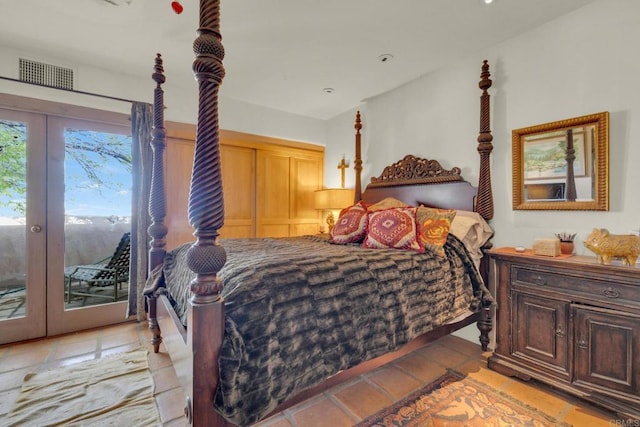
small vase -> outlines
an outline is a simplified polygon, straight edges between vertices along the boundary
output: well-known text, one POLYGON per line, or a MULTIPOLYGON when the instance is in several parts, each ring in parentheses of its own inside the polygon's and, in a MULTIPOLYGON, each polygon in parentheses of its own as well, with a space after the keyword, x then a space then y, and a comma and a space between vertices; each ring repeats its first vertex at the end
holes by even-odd
POLYGON ((573 254, 574 248, 574 242, 570 241, 561 241, 560 244, 560 248, 561 254, 573 254))

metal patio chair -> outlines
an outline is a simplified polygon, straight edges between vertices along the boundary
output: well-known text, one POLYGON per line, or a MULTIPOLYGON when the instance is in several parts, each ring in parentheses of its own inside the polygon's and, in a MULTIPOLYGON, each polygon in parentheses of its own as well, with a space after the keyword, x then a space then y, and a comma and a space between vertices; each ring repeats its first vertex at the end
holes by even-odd
POLYGON ((105 298, 115 301, 118 301, 118 292, 122 284, 129 281, 130 247, 130 232, 124 233, 114 252, 111 256, 99 261, 94 264, 70 266, 65 268, 65 282, 67 302, 70 303, 73 296, 105 298), (114 290, 112 295, 91 292, 91 287, 98 287, 103 288, 112 286, 114 290))

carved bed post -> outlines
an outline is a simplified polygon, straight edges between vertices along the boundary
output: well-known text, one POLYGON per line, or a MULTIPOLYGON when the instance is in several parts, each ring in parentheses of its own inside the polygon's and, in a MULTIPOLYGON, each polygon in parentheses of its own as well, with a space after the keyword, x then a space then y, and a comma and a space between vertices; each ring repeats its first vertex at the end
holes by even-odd
MULTIPOLYGON (((477 149, 480 155, 480 168, 478 188, 478 193, 476 201, 476 210, 484 219, 488 221, 492 219, 494 214, 494 210, 491 181, 490 162, 490 155, 493 149, 492 141, 493 139, 490 128, 490 97, 488 90, 492 84, 490 77, 488 60, 484 60, 483 62, 479 87, 482 91, 480 107, 480 132, 477 140, 478 144, 477 149)), ((487 351, 490 340, 489 334, 492 329, 492 307, 484 307, 481 311, 481 318, 477 321, 477 326, 481 333, 480 340, 483 351, 487 351)), ((487 260, 487 256, 484 256, 480 267, 481 274, 486 281, 489 276, 489 266, 487 260)))
POLYGON ((193 380, 191 389, 188 393, 186 410, 188 421, 197 426, 223 425, 224 421, 213 409, 215 391, 217 387, 218 375, 203 375, 203 373, 218 373, 218 357, 224 330, 224 307, 220 294, 224 285, 217 275, 226 262, 226 251, 216 241, 224 221, 224 212, 220 162, 218 112, 218 91, 225 73, 222 62, 224 54, 220 31, 220 0, 200 0, 200 11, 198 35, 193 44, 193 49, 196 56, 193 65, 193 71, 199 87, 199 107, 194 159, 188 209, 189 221, 194 230, 196 241, 187 253, 187 263, 197 277, 191 282, 192 295, 187 329, 193 357, 193 380), (211 340, 199 339, 206 334, 212 334, 211 340))
MULTIPOLYGON (((162 57, 158 52, 155 61, 154 72, 151 76, 156 83, 154 91, 154 119, 151 137, 152 155, 152 170, 151 189, 149 203, 149 214, 151 218, 151 223, 148 229, 148 233, 151 238, 149 254, 149 273, 157 266, 163 263, 166 251, 166 237, 168 229, 165 223, 166 211, 166 201, 164 179, 164 153, 166 145, 166 132, 164 126, 164 93, 161 86, 165 81, 162 57)), ((149 314, 149 328, 152 333, 152 343, 156 354, 162 341, 156 313, 156 296, 151 293, 147 295, 149 314)))
POLYGON ((361 120, 360 111, 357 111, 356 116, 354 128, 356 129, 355 142, 355 157, 354 161, 355 181, 355 188, 354 203, 356 203, 362 199, 362 192, 361 175, 363 167, 362 167, 361 144, 361 135, 360 131, 362 128, 362 124, 361 120))
POLYGON ((493 139, 490 128, 490 97, 488 90, 492 84, 490 77, 488 60, 484 60, 482 66, 481 79, 478 85, 483 92, 481 96, 480 115, 480 132, 477 139, 478 145, 477 149, 480 155, 480 169, 478 189, 478 194, 476 204, 476 211, 487 221, 493 218, 494 212, 493 200, 491 183, 490 160, 490 155, 493 149, 492 141, 493 139))

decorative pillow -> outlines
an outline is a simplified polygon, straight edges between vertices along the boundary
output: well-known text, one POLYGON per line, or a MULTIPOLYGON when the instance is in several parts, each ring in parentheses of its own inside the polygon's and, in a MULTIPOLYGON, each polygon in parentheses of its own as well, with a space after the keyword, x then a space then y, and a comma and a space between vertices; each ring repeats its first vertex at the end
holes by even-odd
POLYGON ((417 208, 413 207, 407 208, 394 208, 372 212, 369 212, 368 217, 367 231, 363 246, 369 248, 389 248, 413 250, 422 253, 426 250, 418 238, 417 231, 417 225, 415 217, 417 208))
POLYGON ((487 222, 476 212, 458 210, 455 217, 452 222, 450 232, 452 234, 462 241, 471 256, 478 265, 480 260, 483 256, 481 248, 493 235, 493 231, 487 222))
POLYGON ((343 210, 330 233, 330 241, 339 244, 344 244, 357 242, 361 242, 365 236, 366 232, 367 218, 367 209, 363 202, 359 202, 356 204, 343 210))
POLYGON ((411 207, 411 206, 397 199, 390 197, 388 197, 368 207, 369 212, 374 212, 378 211, 392 208, 405 207, 411 207))
POLYGON ((433 252, 437 255, 441 257, 445 256, 444 248, 451 225, 456 214, 455 210, 440 209, 421 206, 417 208, 416 218, 418 223, 419 234, 420 240, 425 247, 425 249, 433 252))

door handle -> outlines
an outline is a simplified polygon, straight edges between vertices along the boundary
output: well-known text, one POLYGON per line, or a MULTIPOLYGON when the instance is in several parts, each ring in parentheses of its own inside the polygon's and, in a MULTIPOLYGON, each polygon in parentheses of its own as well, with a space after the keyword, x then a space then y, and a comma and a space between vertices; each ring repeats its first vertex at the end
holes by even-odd
POLYGON ((38 233, 42 231, 42 227, 38 225, 34 225, 30 227, 30 231, 34 233, 38 233))

